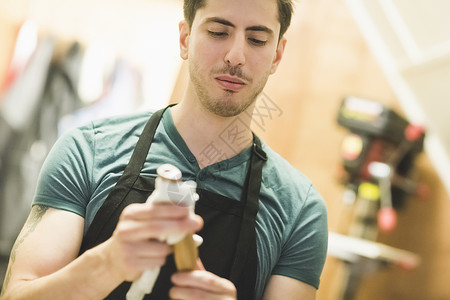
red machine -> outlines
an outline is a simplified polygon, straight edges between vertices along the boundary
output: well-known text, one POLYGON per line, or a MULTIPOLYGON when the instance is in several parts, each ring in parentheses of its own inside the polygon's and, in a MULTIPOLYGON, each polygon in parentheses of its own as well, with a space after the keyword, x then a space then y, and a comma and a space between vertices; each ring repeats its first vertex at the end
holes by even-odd
POLYGON ((375 101, 353 97, 348 97, 343 100, 338 113, 338 123, 351 131, 344 139, 342 146, 343 167, 346 173, 345 184, 353 192, 354 198, 352 199, 352 193, 347 193, 348 197, 344 200, 348 203, 352 203, 357 196, 372 200, 377 203, 378 226, 380 230, 387 231, 392 230, 396 223, 396 210, 402 207, 409 196, 414 195, 425 196, 427 191, 424 186, 413 181, 411 175, 417 154, 422 151, 425 132, 424 128, 410 123, 394 111, 375 101))
POLYGON ((420 261, 420 257, 414 253, 375 242, 379 231, 389 231, 394 229, 396 225, 396 211, 403 207, 411 195, 418 195, 424 197, 427 193, 427 189, 412 179, 414 163, 417 155, 422 151, 425 134, 424 128, 420 126, 411 124, 397 113, 378 102, 354 97, 348 97, 343 100, 338 113, 338 124, 348 129, 349 133, 345 137, 342 144, 343 183, 347 188, 344 194, 344 203, 351 213, 349 218, 350 224, 344 235, 330 232, 329 241, 329 254, 343 261, 346 265, 342 287, 338 294, 340 300, 351 300, 356 299, 358 288, 362 279, 368 274, 390 265, 409 270, 416 268, 420 261))

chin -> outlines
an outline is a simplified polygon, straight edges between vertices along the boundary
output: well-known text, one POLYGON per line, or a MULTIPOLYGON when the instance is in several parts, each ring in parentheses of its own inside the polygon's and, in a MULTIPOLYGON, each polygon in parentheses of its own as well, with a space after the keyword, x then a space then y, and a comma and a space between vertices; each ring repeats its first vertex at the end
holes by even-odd
POLYGON ((231 104, 229 100, 223 100, 219 101, 214 101, 216 102, 206 104, 205 107, 211 112, 218 116, 225 117, 234 117, 239 115, 245 111, 253 102, 252 100, 250 103, 232 103, 231 104))

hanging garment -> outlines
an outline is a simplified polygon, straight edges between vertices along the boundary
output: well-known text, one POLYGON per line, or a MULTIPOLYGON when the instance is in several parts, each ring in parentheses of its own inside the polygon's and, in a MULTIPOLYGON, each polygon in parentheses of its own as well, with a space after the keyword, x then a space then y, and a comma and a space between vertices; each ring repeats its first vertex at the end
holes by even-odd
POLYGON ((0 109, 0 248, 0 254, 8 254, 29 212, 34 193, 39 172, 45 157, 57 138, 57 126, 59 118, 81 106, 74 87, 77 74, 72 64, 78 60, 81 52, 78 44, 74 44, 67 53, 64 59, 59 62, 51 62, 55 43, 52 38, 44 38, 38 47, 29 66, 14 83, 6 95, 0 109))
POLYGON ((50 38, 44 38, 37 48, 26 70, 17 77, 5 94, 0 107, 0 253, 8 254, 13 242, 25 220, 30 208, 32 197, 27 191, 28 187, 22 175, 28 173, 27 166, 21 163, 23 155, 29 150, 29 143, 24 141, 35 119, 35 115, 44 87, 54 48, 54 40, 50 38), (24 199, 24 193, 28 198, 24 199))
MULTIPOLYGON (((267 159, 258 138, 254 137, 253 149, 240 202, 202 189, 197 189, 200 199, 196 204, 195 212, 204 219, 204 228, 198 233, 205 240, 199 249, 199 255, 206 269, 222 277, 230 279, 237 286, 238 299, 254 299, 257 265, 256 240, 256 219, 263 163, 267 159)), ((96 215, 83 240, 80 253, 105 241, 112 235, 123 209, 131 203, 144 203, 154 189, 154 178, 140 176, 140 172, 143 166, 152 143, 155 132, 164 111, 160 110, 152 116, 145 127, 128 164, 118 182, 96 215)), ((168 293, 172 285, 169 277, 176 269, 172 255, 167 258, 167 263, 163 266, 151 294, 147 295, 144 299, 168 299, 168 293)), ((109 295, 107 299, 123 299, 131 284, 125 281, 109 295)))
POLYGON ((85 124, 92 120, 135 112, 141 103, 142 98, 141 93, 141 74, 130 64, 124 60, 120 59, 115 62, 113 73, 105 75, 109 79, 104 83, 107 87, 100 98, 93 102, 86 105, 60 120, 58 127, 60 135, 68 130, 85 124))
POLYGON ((38 31, 37 24, 30 20, 26 20, 20 27, 15 40, 14 49, 10 63, 4 81, 0 83, 0 95, 5 91, 9 89, 10 86, 16 79, 26 68, 28 63, 32 57, 36 50, 37 43, 38 39, 38 31))

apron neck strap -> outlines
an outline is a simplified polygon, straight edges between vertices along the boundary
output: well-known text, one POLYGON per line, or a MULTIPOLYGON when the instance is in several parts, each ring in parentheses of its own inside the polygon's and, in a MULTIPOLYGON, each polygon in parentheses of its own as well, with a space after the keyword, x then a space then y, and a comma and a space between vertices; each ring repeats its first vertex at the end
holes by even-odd
POLYGON ((173 104, 166 107, 155 112, 147 122, 137 143, 130 160, 124 171, 123 175, 127 176, 130 175, 139 175, 143 167, 145 162, 151 145, 155 136, 156 130, 165 111, 170 107, 174 105, 173 104))
POLYGON ((242 219, 241 229, 239 235, 236 250, 235 259, 232 266, 230 279, 238 287, 238 299, 253 299, 254 295, 254 290, 249 290, 241 287, 255 286, 256 282, 256 274, 246 274, 245 270, 245 266, 250 265, 257 265, 256 240, 256 218, 259 208, 259 198, 262 179, 262 171, 264 162, 267 161, 267 156, 261 146, 261 142, 257 136, 253 134, 253 146, 249 168, 242 193, 241 200, 245 207, 242 219))

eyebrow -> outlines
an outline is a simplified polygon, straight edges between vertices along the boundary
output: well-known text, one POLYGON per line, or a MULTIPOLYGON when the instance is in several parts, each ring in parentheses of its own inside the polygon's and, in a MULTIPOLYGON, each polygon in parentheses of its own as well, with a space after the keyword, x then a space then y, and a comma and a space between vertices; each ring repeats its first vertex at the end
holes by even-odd
MULTIPOLYGON (((216 17, 210 17, 205 20, 205 23, 212 23, 210 22, 218 23, 223 25, 228 26, 235 28, 236 27, 234 24, 227 20, 222 18, 216 17)), ((246 31, 258 31, 265 32, 269 34, 273 35, 273 30, 265 26, 261 25, 256 25, 254 26, 250 26, 246 28, 246 31)))

